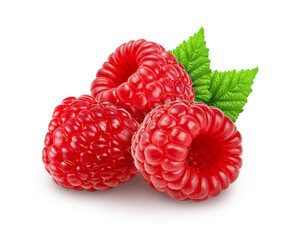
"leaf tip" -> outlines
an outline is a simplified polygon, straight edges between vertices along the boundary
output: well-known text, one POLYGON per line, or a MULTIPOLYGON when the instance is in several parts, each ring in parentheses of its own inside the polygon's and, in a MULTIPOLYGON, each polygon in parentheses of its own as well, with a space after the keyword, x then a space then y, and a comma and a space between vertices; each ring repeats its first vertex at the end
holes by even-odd
POLYGON ((204 35, 204 28, 201 26, 198 32, 199 33, 203 33, 204 35))

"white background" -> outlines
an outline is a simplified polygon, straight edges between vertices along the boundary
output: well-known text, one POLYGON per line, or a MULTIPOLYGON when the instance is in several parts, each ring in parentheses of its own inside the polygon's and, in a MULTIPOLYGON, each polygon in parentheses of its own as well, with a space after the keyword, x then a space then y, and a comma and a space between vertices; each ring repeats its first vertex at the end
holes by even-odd
POLYGON ((0 210, 0 239, 6 239, 187 239, 269 239, 293 239, 294 198, 293 193, 294 174, 293 139, 293 64, 294 47, 293 26, 294 19, 292 1, 164 1, 33 1, 1 1, 0 6, 0 107, 0 181, 1 185, 0 210), (213 70, 224 70, 260 67, 247 106, 236 123, 243 136, 244 162, 239 179, 217 197, 201 203, 177 201, 153 191, 137 176, 134 180, 106 192, 80 192, 64 189, 55 184, 45 170, 41 158, 44 137, 54 108, 63 98, 88 93, 90 85, 97 71, 110 53, 119 45, 129 40, 143 38, 160 43, 167 49, 172 49, 203 26, 205 30, 206 40, 210 51, 211 66, 213 70))

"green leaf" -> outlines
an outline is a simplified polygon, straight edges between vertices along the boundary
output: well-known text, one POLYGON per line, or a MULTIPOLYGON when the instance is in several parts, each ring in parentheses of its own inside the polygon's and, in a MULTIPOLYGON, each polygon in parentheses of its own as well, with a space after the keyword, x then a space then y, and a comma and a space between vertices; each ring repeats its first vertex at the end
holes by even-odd
POLYGON ((208 105, 214 106, 220 109, 229 117, 235 122, 242 111, 244 106, 247 101, 247 98, 252 91, 251 87, 254 79, 258 71, 258 67, 251 70, 246 70, 236 71, 236 70, 224 72, 213 71, 210 76, 211 78, 211 84, 210 91, 212 95, 208 105))
POLYGON ((208 57, 209 50, 206 46, 204 35, 204 29, 202 28, 195 34, 187 40, 182 43, 175 49, 170 51, 183 66, 187 73, 188 73, 192 80, 193 85, 192 86, 195 92, 195 101, 206 102, 211 98, 211 93, 209 92, 210 82, 210 61, 208 57))

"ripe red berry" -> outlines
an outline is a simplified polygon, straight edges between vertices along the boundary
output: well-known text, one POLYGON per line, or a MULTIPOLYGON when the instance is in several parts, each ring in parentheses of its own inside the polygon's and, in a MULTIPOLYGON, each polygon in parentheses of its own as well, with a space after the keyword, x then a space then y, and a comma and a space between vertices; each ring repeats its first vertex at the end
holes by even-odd
POLYGON ((123 44, 117 48, 115 52, 110 55, 107 62, 104 63, 102 68, 97 72, 96 79, 92 82, 91 89, 92 96, 99 100, 105 100, 116 104, 123 107, 130 112, 133 117, 139 122, 143 121, 145 115, 157 106, 163 104, 176 100, 193 100, 195 95, 194 91, 191 87, 192 83, 190 78, 182 66, 171 53, 167 52, 161 45, 144 40, 137 40, 123 44))
POLYGON ((216 196, 237 178, 242 162, 240 155, 242 154, 241 139, 241 135, 237 130, 235 124, 220 110, 214 107, 210 107, 202 103, 197 103, 190 101, 177 101, 156 108, 152 112, 148 114, 136 133, 134 135, 132 141, 132 154, 135 160, 135 165, 141 174, 144 180, 148 182, 151 187, 156 190, 167 194, 171 197, 178 200, 185 200, 202 201, 210 197, 216 196))
POLYGON ((52 119, 49 125, 49 131, 46 135, 45 140, 45 145, 42 156, 45 167, 56 183, 66 188, 72 188, 76 190, 81 190, 85 189, 90 191, 101 190, 107 190, 131 179, 137 172, 130 152, 131 142, 131 138, 138 125, 136 121, 132 119, 130 115, 127 111, 108 102, 96 102, 92 96, 83 95, 78 98, 72 97, 64 99, 60 105, 55 108, 52 119))

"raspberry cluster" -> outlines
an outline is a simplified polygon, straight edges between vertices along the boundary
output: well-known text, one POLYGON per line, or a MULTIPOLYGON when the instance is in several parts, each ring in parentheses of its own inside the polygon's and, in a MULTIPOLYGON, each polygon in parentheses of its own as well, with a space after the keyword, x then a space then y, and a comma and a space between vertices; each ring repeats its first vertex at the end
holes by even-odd
POLYGON ((218 109, 214 107, 209 107, 202 103, 196 103, 192 101, 178 101, 158 107, 149 113, 133 137, 132 144, 132 154, 135 160, 135 164, 144 179, 151 187, 157 191, 165 193, 171 197, 178 200, 183 200, 190 199, 194 201, 202 201, 210 197, 216 196, 237 178, 242 162, 240 156, 242 152, 241 141, 241 135, 237 130, 233 122, 218 109))
POLYGON ((192 87, 191 79, 183 67, 170 52, 166 51, 161 45, 144 40, 129 42, 121 45, 109 57, 97 74, 91 86, 91 96, 83 95, 77 98, 73 97, 66 98, 55 109, 45 137, 45 145, 42 156, 45 167, 56 183, 65 188, 78 190, 103 191, 119 185, 131 179, 139 172, 145 181, 156 191, 167 194, 174 199, 200 201, 216 196, 238 177, 239 172, 242 162, 241 136, 234 123, 217 108, 194 102, 195 93, 192 87))
POLYGON ((101 190, 106 190, 129 180, 134 177, 137 171, 134 165, 130 150, 131 142, 131 138, 138 125, 136 121, 132 119, 130 115, 127 111, 108 102, 98 102, 91 96, 83 95, 78 98, 70 97, 63 100, 61 104, 56 107, 53 113, 53 117, 49 125, 49 131, 46 135, 45 140, 45 146, 43 150, 43 160, 46 169, 52 177, 55 182, 65 188, 72 188, 76 190, 81 190, 85 189, 90 191, 101 190))
POLYGON ((194 100, 195 93, 192 87, 191 79, 182 66, 171 53, 166 51, 161 45, 144 40, 131 41, 118 47, 115 52, 111 54, 101 69, 97 72, 96 79, 92 82, 91 89, 92 95, 98 100, 103 100, 108 101, 125 108, 138 122, 142 122, 146 114, 155 107, 175 100, 194 100))

